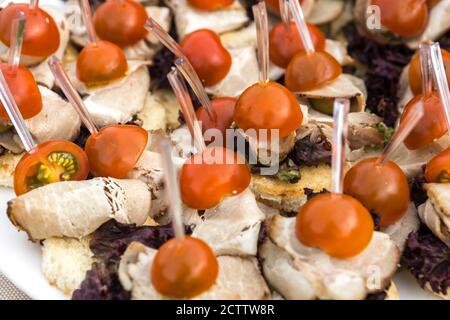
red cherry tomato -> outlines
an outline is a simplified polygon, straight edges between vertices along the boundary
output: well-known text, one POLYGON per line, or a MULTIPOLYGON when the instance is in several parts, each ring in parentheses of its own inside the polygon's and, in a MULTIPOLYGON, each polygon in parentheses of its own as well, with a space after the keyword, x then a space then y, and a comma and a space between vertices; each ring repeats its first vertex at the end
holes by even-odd
MULTIPOLYGON (((411 150, 415 150, 424 147, 443 136, 447 131, 446 119, 438 92, 434 92, 424 99, 424 105, 425 115, 414 128, 404 142, 407 148, 411 150)), ((407 105, 404 110, 400 120, 400 125, 410 110, 413 110, 414 106, 419 103, 422 103, 422 95, 416 95, 407 105)))
POLYGON ((205 210, 213 207, 219 204, 224 197, 238 194, 242 192, 249 186, 250 180, 250 173, 248 168, 244 161, 238 157, 236 153, 228 149, 219 147, 212 147, 190 157, 183 166, 180 173, 180 182, 181 196, 183 201, 188 207, 199 210, 205 210))
POLYGON ((227 7, 234 3, 235 0, 187 0, 189 5, 199 10, 208 11, 212 11, 222 9, 227 7))
POLYGON ((206 243, 199 239, 187 236, 180 240, 175 238, 168 241, 158 250, 151 267, 151 280, 153 285, 158 292, 167 297, 182 299, 187 299, 195 297, 206 291, 214 285, 218 276, 219 268, 218 261, 210 247, 206 243))
POLYGON ((417 36, 422 33, 428 22, 428 5, 426 0, 371 0, 371 4, 380 7, 381 19, 382 25, 392 32, 398 35, 408 37, 417 36))
MULTIPOLYGON (((286 68, 293 57, 297 53, 305 50, 298 31, 295 22, 291 22, 289 29, 282 23, 276 24, 271 31, 269 37, 270 59, 273 63, 282 68, 286 68)), ((308 28, 310 32, 315 49, 321 52, 325 47, 325 36, 318 28, 311 24, 308 24, 308 28)))
MULTIPOLYGON (((42 97, 33 75, 26 67, 18 67, 16 72, 14 74, 7 63, 0 63, 0 68, 11 91, 19 109, 24 119, 28 119, 33 117, 39 113, 42 109, 42 97)), ((9 117, 2 103, 0 101, 0 118, 4 120, 9 120, 9 117)))
POLYGON ((29 4, 21 3, 23 4, 11 4, 2 10, 0 12, 0 41, 9 47, 10 45, 11 29, 13 24, 13 20, 17 18, 19 12, 23 12, 27 20, 24 35, 22 54, 31 56, 44 57, 50 56, 52 54, 58 49, 60 42, 60 37, 58 28, 53 18, 46 12, 39 8, 35 10, 30 9, 29 4))
POLYGON ((342 74, 342 68, 335 58, 326 52, 322 51, 317 51, 313 53, 299 52, 293 57, 286 70, 285 80, 287 88, 295 92, 303 92, 313 90, 319 88, 328 84, 334 80, 342 74))
POLYGON ((145 38, 148 33, 144 26, 148 16, 144 6, 139 2, 132 0, 109 0, 97 8, 93 17, 93 21, 97 35, 102 39, 109 41, 123 47, 132 45, 145 38))
POLYGON ((89 173, 89 164, 88 159, 85 153, 80 147, 69 141, 49 141, 39 145, 24 155, 16 166, 14 174, 14 189, 17 196, 18 196, 41 186, 52 183, 61 181, 78 180, 85 180, 89 173))
POLYGON ((77 76, 80 81, 90 85, 107 83, 107 82, 115 80, 124 76, 129 68, 124 54, 120 48, 111 42, 102 40, 95 43, 88 44, 81 52, 77 61, 77 76))
POLYGON ((381 216, 380 223, 380 227, 386 227, 395 223, 406 213, 410 200, 410 195, 408 182, 406 176, 398 165, 391 161, 387 161, 384 165, 379 164, 379 158, 369 158, 359 162, 348 171, 344 180, 344 193, 349 195, 360 201, 365 207, 372 210, 381 216))
POLYGON ((299 241, 308 246, 313 247, 317 247, 325 251, 328 255, 338 258, 349 258, 359 254, 367 247, 371 240, 373 235, 374 225, 373 219, 367 209, 357 200, 349 196, 341 194, 321 194, 311 199, 300 209, 296 219, 296 235, 299 241))
POLYGON ((448 148, 432 159, 428 164, 425 171, 425 177, 427 182, 432 183, 450 183, 450 148, 448 148))
POLYGON ((140 127, 131 125, 116 125, 112 126, 103 127, 98 133, 90 136, 87 141, 85 147, 85 151, 89 159, 92 175, 102 177, 124 178, 128 172, 132 170, 146 148, 148 139, 148 135, 146 131, 140 127))
MULTIPOLYGON (((211 129, 215 129, 220 130, 223 138, 221 146, 226 146, 226 130, 230 128, 233 122, 235 107, 237 100, 234 98, 224 97, 222 98, 217 98, 211 101, 212 106, 213 110, 215 110, 217 117, 215 120, 211 119, 205 108, 203 106, 198 109, 196 113, 198 120, 202 122, 202 128, 203 134, 211 129)), ((208 143, 215 143, 216 147, 219 142, 212 139, 212 141, 208 141, 208 143)))
POLYGON ((205 86, 212 86, 218 83, 225 78, 231 68, 232 58, 230 54, 222 45, 220 39, 216 33, 207 29, 200 29, 189 34, 181 41, 181 46, 184 53, 193 66, 195 70, 205 86))
MULTIPOLYGON (((269 8, 273 11, 279 14, 280 14, 280 11, 279 0, 266 0, 266 3, 269 8)), ((303 0, 299 0, 300 4, 302 4, 303 0)))
MULTIPOLYGON (((414 95, 422 94, 422 76, 420 64, 420 57, 417 52, 413 57, 410 64, 409 69, 409 83, 412 91, 414 95)), ((441 51, 445 67, 447 79, 450 83, 450 53, 442 48, 441 51)))
POLYGON ((278 129, 280 139, 286 137, 301 126, 303 119, 303 115, 296 97, 285 87, 275 82, 270 82, 266 84, 258 83, 245 90, 239 98, 236 107, 234 117, 237 126, 243 130, 254 129, 256 130, 265 129, 269 130, 274 129, 278 129))

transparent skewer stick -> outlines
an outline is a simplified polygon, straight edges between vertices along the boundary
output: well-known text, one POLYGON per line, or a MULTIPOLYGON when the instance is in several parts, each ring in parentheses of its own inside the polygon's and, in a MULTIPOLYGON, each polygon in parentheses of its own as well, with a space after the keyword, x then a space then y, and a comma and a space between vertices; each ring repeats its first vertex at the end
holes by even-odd
POLYGON ((182 219, 182 209, 180 191, 176 170, 172 158, 172 142, 167 138, 162 136, 158 138, 158 150, 161 155, 165 184, 167 186, 166 191, 167 203, 169 203, 169 207, 175 234, 177 240, 182 240, 185 235, 185 231, 182 219))
POLYGON ((214 121, 217 119, 217 114, 213 108, 206 92, 203 87, 202 83, 189 60, 185 56, 179 44, 153 19, 149 18, 145 23, 145 27, 148 31, 153 33, 164 46, 174 54, 177 58, 181 58, 176 64, 177 67, 183 75, 193 90, 195 94, 207 112, 209 117, 214 121))
POLYGON ((252 7, 253 12, 255 19, 257 33, 258 53, 259 75, 259 79, 260 83, 269 83, 269 34, 268 19, 267 14, 266 5, 264 1, 262 1, 252 7))
POLYGON ((177 69, 173 68, 167 77, 172 88, 177 98, 187 125, 189 129, 192 138, 196 147, 200 151, 204 151, 206 147, 203 137, 202 131, 198 120, 195 113, 190 96, 184 81, 180 73, 177 69))
POLYGON ((289 0, 290 7, 292 15, 294 19, 298 30, 300 34, 301 39, 306 52, 309 54, 315 52, 314 44, 302 10, 300 2, 297 0, 289 0))
POLYGON ((378 161, 380 165, 384 165, 387 161, 391 159, 395 152, 408 136, 424 115, 424 107, 423 103, 417 103, 413 108, 406 116, 402 121, 400 126, 396 130, 391 140, 385 148, 382 153, 378 161))
POLYGON ((446 72, 439 43, 435 43, 430 46, 431 54, 431 63, 433 72, 433 76, 440 96, 442 105, 444 109, 444 113, 446 117, 447 123, 447 127, 450 134, 450 95, 446 72))
POLYGON ((82 121, 91 134, 97 134, 99 129, 91 117, 89 112, 84 104, 82 99, 74 87, 69 78, 60 60, 55 56, 49 57, 48 63, 49 67, 55 78, 56 82, 63 92, 69 101, 76 110, 82 121))
POLYGON ((31 0, 30 3, 30 9, 32 10, 36 10, 39 6, 39 0, 31 0))
POLYGON ((290 29, 291 16, 289 2, 289 0, 279 0, 279 4, 280 14, 282 20, 286 28, 290 29))
POLYGON ((349 99, 337 98, 334 102, 334 110, 333 115, 334 123, 332 147, 332 192, 334 193, 343 194, 343 186, 346 146, 348 127, 348 115, 350 108, 350 103, 349 99))
POLYGON ((95 43, 97 42, 97 38, 94 26, 92 20, 92 14, 89 2, 89 0, 79 0, 79 4, 81 9, 83 19, 88 35, 90 42, 91 43, 95 43))
POLYGON ((14 19, 12 25, 10 43, 9 56, 8 58, 9 70, 12 74, 16 73, 20 63, 22 45, 23 45, 25 27, 26 25, 26 17, 23 12, 19 12, 18 18, 14 19))
POLYGON ((0 100, 6 111, 26 151, 28 152, 37 146, 35 142, 26 126, 25 122, 18 107, 11 91, 1 70, 0 71, 0 100))
POLYGON ((428 43, 424 43, 420 45, 419 53, 420 55, 420 64, 422 79, 422 89, 423 97, 427 97, 432 93, 433 89, 433 71, 431 61, 431 45, 428 43))

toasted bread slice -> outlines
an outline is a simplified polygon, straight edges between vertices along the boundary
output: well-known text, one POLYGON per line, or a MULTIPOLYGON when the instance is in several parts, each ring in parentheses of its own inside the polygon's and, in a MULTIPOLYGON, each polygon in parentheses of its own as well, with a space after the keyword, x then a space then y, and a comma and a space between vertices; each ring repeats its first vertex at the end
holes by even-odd
POLYGON ((22 154, 5 153, 4 155, 0 156, 0 186, 3 187, 13 187, 13 181, 15 168, 22 156, 22 154))
POLYGON ((286 212, 297 212, 300 207, 306 202, 307 198, 304 189, 308 188, 313 190, 318 193, 324 189, 330 189, 331 181, 331 169, 329 165, 321 164, 321 165, 310 167, 300 167, 300 180, 296 183, 288 183, 275 178, 258 175, 252 175, 251 188, 258 200, 270 206, 286 212))

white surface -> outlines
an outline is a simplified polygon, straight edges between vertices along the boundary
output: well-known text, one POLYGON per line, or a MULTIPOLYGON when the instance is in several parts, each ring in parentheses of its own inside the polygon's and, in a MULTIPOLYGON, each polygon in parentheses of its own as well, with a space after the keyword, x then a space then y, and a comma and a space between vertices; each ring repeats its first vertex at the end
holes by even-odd
MULTIPOLYGON (((20 289, 34 299, 66 299, 68 298, 55 288, 49 285, 42 273, 41 268, 41 254, 40 245, 31 243, 24 232, 18 232, 8 219, 6 213, 6 202, 15 196, 11 189, 0 188, 0 271, 14 283, 20 289)), ((402 271, 395 276, 394 281, 397 286, 399 291, 400 299, 404 300, 431 299, 438 299, 434 296, 424 291, 418 286, 415 280, 407 271, 402 271)))

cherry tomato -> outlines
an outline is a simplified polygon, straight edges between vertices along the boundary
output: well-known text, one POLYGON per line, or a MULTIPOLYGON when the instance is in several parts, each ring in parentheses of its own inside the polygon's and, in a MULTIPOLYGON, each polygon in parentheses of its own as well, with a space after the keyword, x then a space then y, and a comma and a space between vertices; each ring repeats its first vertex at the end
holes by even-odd
MULTIPOLYGON (((282 23, 277 24, 271 31, 269 37, 270 58, 273 63, 282 68, 286 68, 293 57, 297 53, 305 50, 298 31, 295 22, 291 22, 289 29, 282 23)), ((316 50, 321 51, 325 49, 325 36, 318 28, 313 25, 308 23, 308 27, 316 50)))
POLYGON ((212 11, 222 9, 227 7, 234 3, 235 0, 187 0, 189 5, 199 10, 208 11, 212 11))
POLYGON ((349 195, 360 201, 365 207, 374 211, 375 213, 380 214, 380 227, 386 227, 395 223, 406 213, 410 200, 410 195, 408 182, 406 176, 398 165, 391 161, 387 161, 384 165, 379 164, 379 158, 369 158, 359 162, 348 171, 344 180, 344 193, 349 195))
POLYGON ((432 183, 450 183, 450 148, 448 148, 441 153, 433 158, 428 164, 425 171, 425 177, 427 182, 432 183))
MULTIPOLYGON (((425 115, 414 128, 404 142, 407 148, 411 150, 415 150, 424 147, 443 136, 447 131, 446 119, 438 92, 434 92, 424 99, 424 105, 425 115)), ((416 104, 421 103, 423 95, 417 95, 406 106, 400 119, 400 125, 408 112, 413 109, 416 104)))
POLYGON ((123 47, 132 45, 145 38, 148 32, 145 28, 144 25, 148 17, 145 7, 139 2, 132 0, 108 0, 108 1, 99 6, 95 12, 93 19, 93 21, 97 35, 102 39, 109 41, 123 47))
MULTIPOLYGON (((280 11, 279 0, 266 0, 266 3, 269 8, 273 11, 279 14, 280 14, 280 11)), ((300 4, 302 4, 303 0, 299 0, 300 4)))
POLYGON ((254 129, 256 130, 265 129, 269 130, 274 129, 278 129, 280 139, 286 137, 301 126, 303 119, 303 115, 296 97, 285 87, 275 82, 258 83, 245 90, 239 98, 236 107, 234 117, 237 126, 243 130, 254 129))
POLYGON ((21 159, 17 165, 14 174, 14 189, 17 196, 47 184, 63 181, 75 180, 77 181, 86 179, 89 173, 89 164, 88 159, 85 153, 80 147, 73 143, 68 141, 55 141, 46 142, 39 145, 25 154, 21 159))
MULTIPOLYGON (((224 97, 222 98, 217 98, 211 101, 212 107, 218 117, 214 120, 210 118, 206 110, 203 106, 198 109, 196 113, 198 120, 202 122, 202 130, 204 134, 211 129, 216 129, 220 130, 223 138, 221 147, 226 145, 226 130, 230 128, 233 122, 235 107, 237 100, 234 98, 224 97)), ((212 139, 214 141, 209 141, 209 143, 215 143, 216 147, 219 142, 212 139)))
POLYGON ((17 18, 19 12, 23 12, 27 20, 24 35, 22 50, 22 54, 31 56, 44 57, 50 56, 52 54, 57 50, 60 44, 60 37, 58 28, 53 18, 46 12, 39 8, 35 10, 30 9, 29 4, 21 3, 23 4, 11 4, 2 10, 0 12, 0 41, 9 47, 10 45, 11 29, 13 24, 13 20, 17 18))
MULTIPOLYGON (((19 66, 14 74, 7 63, 0 63, 0 68, 11 91, 19 109, 24 119, 28 119, 33 117, 39 113, 42 109, 42 97, 33 75, 27 68, 19 66)), ((9 116, 0 101, 0 119, 9 120, 9 116)))
POLYGON ((210 247, 204 241, 192 237, 186 236, 180 240, 175 238, 170 240, 160 247, 154 259, 151 269, 151 280, 153 285, 158 292, 167 297, 182 299, 186 299, 195 297, 206 291, 214 285, 218 276, 219 268, 218 261, 210 247))
POLYGON ((200 29, 189 34, 182 40, 181 45, 183 51, 192 65, 205 86, 212 86, 218 83, 226 77, 232 65, 232 58, 230 54, 222 45, 219 36, 213 31, 206 29, 200 29))
POLYGON ((90 136, 87 141, 85 147, 85 151, 89 159, 92 175, 102 177, 124 178, 128 172, 132 170, 146 148, 148 139, 148 134, 143 128, 131 125, 113 125, 104 127, 96 134, 90 136))
POLYGON ((426 0, 371 0, 371 4, 380 7, 381 19, 382 25, 392 32, 398 35, 408 37, 417 36, 422 33, 428 22, 428 5, 426 0))
POLYGON ((349 258, 359 254, 367 247, 371 240, 373 235, 374 225, 373 219, 367 209, 357 200, 349 196, 341 194, 321 194, 311 199, 300 209, 296 219, 296 235, 299 241, 308 246, 313 247, 317 247, 325 251, 328 255, 338 258, 349 258))
POLYGON ((123 77, 126 73, 128 69, 127 61, 123 52, 119 47, 112 43, 107 41, 102 40, 95 43, 88 44, 81 52, 77 61, 77 76, 80 81, 90 85, 107 83, 108 82, 123 77))
MULTIPOLYGON (((409 69, 409 83, 412 91, 414 95, 422 94, 422 76, 420 64, 420 57, 417 52, 413 57, 410 64, 409 69)), ((441 51, 445 67, 447 79, 450 83, 450 53, 442 48, 441 51)))
POLYGON ((303 92, 316 89, 326 85, 334 80, 342 74, 342 68, 335 58, 326 52, 322 51, 317 51, 313 53, 299 52, 293 57, 286 70, 285 80, 287 88, 295 92, 303 92))
POLYGON ((219 204, 224 197, 238 194, 242 192, 249 186, 250 180, 250 172, 244 160, 239 158, 236 153, 228 149, 220 147, 210 147, 204 151, 191 156, 186 162, 181 169, 180 176, 180 182, 181 196, 183 201, 188 207, 199 210, 204 210, 209 209, 219 204))

